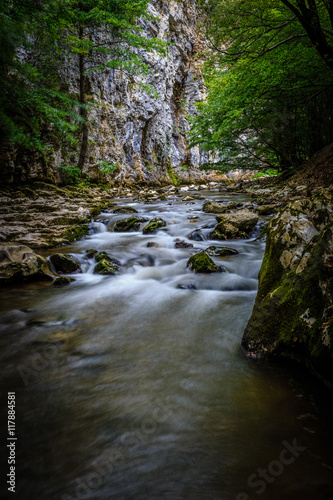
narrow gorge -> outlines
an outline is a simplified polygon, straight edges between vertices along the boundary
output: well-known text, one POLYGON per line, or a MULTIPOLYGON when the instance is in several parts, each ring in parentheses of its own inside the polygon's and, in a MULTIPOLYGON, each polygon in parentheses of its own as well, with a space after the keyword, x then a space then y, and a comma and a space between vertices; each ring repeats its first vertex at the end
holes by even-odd
MULTIPOLYGON (((285 16, 285 2, 262 3, 216 0, 188 2, 177 0, 74 2, 60 2, 32 3, 51 36, 58 35, 54 57, 41 44, 33 21, 25 43, 15 49, 24 67, 39 56, 48 69, 59 59, 60 88, 49 83, 45 93, 51 99, 38 104, 54 118, 23 116, 31 131, 36 124, 43 144, 33 145, 26 140, 0 141, 0 288, 1 428, 9 445, 0 458, 5 479, 0 489, 5 498, 11 491, 18 500, 333 500, 333 406, 333 147, 323 84, 318 92, 321 100, 308 109, 305 95, 301 95, 301 118, 284 99, 290 63, 295 66, 291 80, 294 93, 296 65, 309 60, 292 56, 280 72, 279 61, 259 72, 263 80, 270 74, 274 89, 265 102, 257 97, 256 63, 267 55, 256 50, 258 22, 274 41, 264 38, 268 59, 286 25, 302 42, 306 35, 295 28, 296 17, 285 16), (322 113, 322 125, 310 135, 311 147, 293 144, 300 135, 298 124, 314 120, 316 112, 322 113), (237 50, 222 68, 211 52, 227 58, 233 45, 223 44, 228 14, 237 50), (122 58, 107 65, 110 53, 102 50, 92 57, 94 47, 114 46, 122 58), (242 46, 253 66, 248 69, 249 85, 244 91, 246 64, 238 61, 242 46), (74 98, 75 105, 59 116, 52 106, 74 98), (64 137, 74 131, 71 144, 55 131, 60 122, 64 137), (88 139, 83 168, 79 168, 84 140, 88 139), (240 107, 234 106, 233 93, 239 85, 240 107), (155 39, 161 43, 161 51, 148 49, 155 39), (280 91, 281 107, 269 106, 280 91), (242 26, 253 13, 256 25, 242 26), (286 81, 279 90, 278 79, 284 71, 286 81), (81 72, 84 58, 93 65, 81 72), (133 59, 141 71, 129 71, 133 59), (68 32, 72 51, 65 53, 68 32), (72 110, 80 126, 69 121, 72 110), (250 113, 247 100, 257 100, 250 113), (298 153, 302 159, 299 166, 293 163, 298 153)), ((25 5, 12 1, 2 20, 11 19, 9 45, 21 36, 25 5), (22 24, 15 32, 16 19, 22 24)), ((31 102, 48 78, 45 73, 37 83, 25 68, 31 102)), ((11 128, 0 97, 0 120, 11 128)), ((7 66, 8 82, 21 66, 7 66)))

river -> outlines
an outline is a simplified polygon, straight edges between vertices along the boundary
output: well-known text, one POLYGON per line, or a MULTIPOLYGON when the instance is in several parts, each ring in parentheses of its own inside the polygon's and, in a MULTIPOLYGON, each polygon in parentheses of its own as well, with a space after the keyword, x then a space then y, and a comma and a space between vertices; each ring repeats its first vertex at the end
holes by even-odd
MULTIPOLYGON (((111 231, 115 221, 129 216, 103 212, 92 224, 89 237, 59 251, 73 253, 82 261, 83 273, 75 275, 76 281, 66 288, 55 288, 48 283, 34 283, 7 287, 1 291, 1 339, 2 393, 16 391, 16 498, 24 500, 64 500, 77 499, 100 500, 261 500, 316 500, 333 498, 332 426, 313 390, 288 368, 247 359, 240 347, 241 338, 254 303, 264 247, 257 228, 248 240, 213 242, 206 239, 216 217, 202 211, 203 198, 187 201, 177 194, 145 204, 130 197, 116 199, 117 205, 134 207, 143 218, 162 217, 168 224, 155 235, 145 236, 142 232, 118 233, 111 231), (228 272, 207 275, 193 274, 185 266, 193 252, 211 245, 228 246, 237 250, 239 255, 212 258, 228 272), (82 258, 89 248, 106 251, 124 265, 118 276, 93 275, 93 261, 82 258), (194 244, 194 248, 175 248, 175 238, 194 244), (198 230, 197 242, 187 238, 194 230, 198 230), (150 241, 158 245, 146 247, 150 241)), ((246 196, 210 190, 191 193, 215 201, 248 202, 246 196)))

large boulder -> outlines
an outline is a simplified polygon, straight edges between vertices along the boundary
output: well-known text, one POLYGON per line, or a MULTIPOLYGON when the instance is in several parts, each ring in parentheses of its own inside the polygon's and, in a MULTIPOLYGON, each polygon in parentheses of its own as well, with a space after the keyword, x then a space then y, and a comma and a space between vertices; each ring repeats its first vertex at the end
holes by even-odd
POLYGON ((210 239, 216 239, 220 240, 240 238, 248 238, 251 231, 257 223, 259 219, 258 215, 252 212, 247 209, 243 209, 230 214, 221 215, 215 216, 218 223, 214 230, 210 234, 210 239))
POLYGON ((54 276, 48 266, 47 260, 33 252, 35 251, 24 245, 4 245, 0 247, 0 284, 28 280, 37 280, 42 279, 53 280, 54 276))
POLYGON ((224 205, 211 201, 207 200, 203 205, 203 211, 207 213, 213 213, 217 214, 222 213, 226 213, 230 211, 230 206, 226 205, 224 205))
POLYGON ((190 257, 187 263, 187 267, 192 271, 196 273, 208 273, 221 272, 225 272, 224 266, 217 266, 211 258, 204 252, 200 252, 190 257))
POLYGON ((62 254, 58 253, 50 256, 49 259, 57 273, 61 273, 68 274, 76 272, 81 272, 81 269, 79 261, 76 258, 69 254, 62 254))
POLYGON ((265 356, 286 357, 297 360, 307 366, 333 389, 333 217, 332 194, 328 191, 324 191, 307 200, 290 202, 280 213, 273 217, 267 227, 267 242, 265 255, 259 276, 259 288, 254 308, 243 338, 243 345, 251 357, 265 356))

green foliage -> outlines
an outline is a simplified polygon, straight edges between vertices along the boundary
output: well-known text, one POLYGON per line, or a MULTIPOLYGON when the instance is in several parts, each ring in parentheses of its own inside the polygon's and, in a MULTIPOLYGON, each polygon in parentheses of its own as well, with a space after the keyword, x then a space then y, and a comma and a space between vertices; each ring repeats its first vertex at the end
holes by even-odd
POLYGON ((81 177, 81 171, 77 166, 69 165, 59 165, 58 168, 60 170, 60 174, 63 184, 76 185, 78 184, 81 177))
MULTIPOLYGON (((331 71, 314 44, 309 42, 309 36, 296 16, 279 0, 260 0, 255 2, 251 0, 210 0, 202 2, 206 32, 211 48, 204 71, 205 81, 208 92, 207 102, 198 104, 198 114, 193 120, 190 134, 191 146, 199 144, 203 150, 215 152, 220 165, 227 165, 232 168, 257 168, 264 163, 272 168, 284 169, 299 166, 318 150, 333 140, 332 115, 333 108, 332 103, 333 92, 331 71)), ((327 32, 332 33, 328 12, 321 3, 321 21, 327 32)))
POLYGON ((275 176, 279 175, 279 173, 277 169, 269 169, 262 172, 257 172, 259 173, 254 174, 253 178, 259 178, 265 176, 275 176))
POLYGON ((104 174, 112 174, 120 170, 120 165, 118 162, 114 163, 110 163, 104 160, 99 162, 98 163, 99 167, 101 172, 104 174))
POLYGON ((178 186, 180 183, 180 181, 173 172, 171 168, 170 167, 167 171, 170 178, 171 179, 174 186, 178 186))

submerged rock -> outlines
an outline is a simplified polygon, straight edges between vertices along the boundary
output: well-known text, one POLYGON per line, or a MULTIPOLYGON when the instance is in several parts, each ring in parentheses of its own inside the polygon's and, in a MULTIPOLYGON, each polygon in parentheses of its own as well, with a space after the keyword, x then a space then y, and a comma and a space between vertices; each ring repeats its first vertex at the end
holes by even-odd
POLYGON ((188 237, 188 239, 195 241, 204 241, 204 236, 201 234, 200 229, 196 229, 198 230, 194 230, 188 237))
POLYGON ((177 238, 175 241, 175 248, 193 248, 193 244, 185 242, 184 240, 181 240, 177 238))
POLYGON ((155 242, 148 242, 146 246, 149 248, 158 248, 159 246, 159 244, 155 242))
POLYGON ((113 209, 112 211, 115 213, 119 213, 123 214, 130 213, 138 213, 138 212, 135 208, 127 206, 123 206, 125 207, 118 207, 113 209))
POLYGON ((248 238, 251 231, 257 223, 259 219, 258 215, 251 212, 247 209, 243 209, 234 213, 217 216, 216 215, 216 219, 218 223, 214 230, 210 235, 210 239, 223 239, 248 238))
POLYGON ((48 266, 46 259, 34 253, 32 249, 24 245, 20 245, 16 246, 12 245, 8 245, 4 246, 0 246, 0 284, 28 280, 32 280, 45 279, 52 280, 54 277, 48 266))
POLYGON ((286 357, 299 361, 308 367, 333 389, 333 217, 332 194, 325 190, 308 200, 291 202, 278 214, 272 218, 266 229, 267 239, 266 251, 259 276, 259 288, 254 308, 243 338, 243 346, 251 356, 265 356, 286 357))
POLYGON ((81 269, 79 261, 76 258, 69 254, 54 254, 49 257, 49 259, 53 266, 56 272, 61 273, 69 274, 77 271, 81 272, 81 269))
POLYGON ((66 286, 70 284, 71 282, 75 281, 75 279, 67 276, 60 276, 62 277, 57 277, 53 282, 53 286, 58 287, 66 286))
POLYGON ((115 232, 126 232, 139 231, 142 222, 147 222, 148 219, 140 217, 131 217, 129 218, 120 220, 116 222, 113 228, 114 233, 115 232))
POLYGON ((197 290, 197 286, 195 284, 189 283, 191 284, 179 284, 175 287, 178 289, 187 290, 185 289, 193 290, 197 290))
POLYGON ((229 247, 223 247, 209 246, 205 251, 208 255, 213 256, 224 256, 235 255, 239 253, 237 250, 229 247))
POLYGON ((166 226, 166 222, 163 219, 159 218, 155 218, 151 220, 150 220, 148 224, 142 229, 143 234, 151 234, 155 232, 161 228, 166 226))
POLYGON ((225 272, 224 266, 217 266, 209 256, 204 252, 200 252, 190 257, 188 261, 187 266, 190 270, 196 273, 208 273, 221 272, 225 272))

